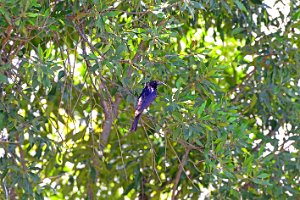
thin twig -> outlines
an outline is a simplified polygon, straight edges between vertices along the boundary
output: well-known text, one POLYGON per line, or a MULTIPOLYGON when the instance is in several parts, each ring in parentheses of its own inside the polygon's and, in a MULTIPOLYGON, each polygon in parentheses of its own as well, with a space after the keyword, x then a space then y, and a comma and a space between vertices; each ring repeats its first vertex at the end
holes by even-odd
MULTIPOLYGON (((182 164, 182 170, 185 174, 188 179, 195 188, 199 191, 199 190, 190 178, 184 168, 184 165, 182 164)), ((181 163, 182 163, 179 157, 175 150, 170 142, 171 141, 168 141, 170 146, 172 150, 175 154, 180 164, 181 163)), ((189 151, 192 149, 191 146, 188 146, 186 150, 189 149, 189 151)))
POLYGON ((191 151, 191 147, 189 146, 187 146, 185 154, 184 154, 180 163, 178 172, 177 172, 175 180, 173 189, 172 194, 172 200, 176 199, 175 198, 176 189, 177 189, 180 178, 183 170, 184 170, 184 166, 187 161, 188 156, 190 151, 191 151))
POLYGON ((147 134, 147 132, 145 126, 143 126, 145 133, 147 139, 150 145, 151 150, 153 154, 152 155, 153 163, 153 167, 154 171, 157 176, 157 177, 160 182, 161 185, 162 182, 157 171, 156 167, 156 163, 155 159, 156 153, 154 149, 153 145, 150 140, 147 134))
MULTIPOLYGON (((125 164, 122 151, 122 147, 120 138, 119 133, 119 131, 118 131, 116 126, 114 126, 115 130, 117 134, 119 147, 120 153, 121 154, 121 158, 123 166, 126 166, 125 165, 125 164)), ((124 171, 126 179, 127 180, 128 180, 127 171, 126 173, 126 168, 124 167, 124 171)))

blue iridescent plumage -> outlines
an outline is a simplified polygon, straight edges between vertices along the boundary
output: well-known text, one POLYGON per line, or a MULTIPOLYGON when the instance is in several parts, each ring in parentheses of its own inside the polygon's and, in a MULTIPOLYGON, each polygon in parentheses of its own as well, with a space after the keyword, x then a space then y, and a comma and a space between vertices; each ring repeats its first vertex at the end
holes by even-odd
POLYGON ((164 83, 157 81, 152 81, 148 83, 147 83, 145 87, 140 95, 138 99, 135 113, 135 117, 131 127, 130 131, 136 131, 139 119, 144 109, 146 109, 155 99, 157 95, 157 86, 164 83))

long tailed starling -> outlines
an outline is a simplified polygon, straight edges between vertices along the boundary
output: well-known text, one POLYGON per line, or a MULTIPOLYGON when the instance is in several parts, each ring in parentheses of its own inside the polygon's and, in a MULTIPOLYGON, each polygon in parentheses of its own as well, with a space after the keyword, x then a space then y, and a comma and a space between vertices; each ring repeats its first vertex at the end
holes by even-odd
POLYGON ((157 96, 157 86, 165 83, 159 81, 153 80, 155 81, 151 81, 148 83, 146 85, 139 97, 137 103, 135 114, 135 117, 131 127, 130 131, 136 131, 139 119, 140 118, 143 111, 145 109, 154 101, 157 96))

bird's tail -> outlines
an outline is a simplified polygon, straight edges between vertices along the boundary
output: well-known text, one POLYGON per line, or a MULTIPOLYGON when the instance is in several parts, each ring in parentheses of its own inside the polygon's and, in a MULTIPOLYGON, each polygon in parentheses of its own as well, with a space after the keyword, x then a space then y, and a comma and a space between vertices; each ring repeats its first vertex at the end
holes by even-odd
POLYGON ((131 131, 136 131, 137 129, 138 122, 141 115, 141 113, 137 115, 136 115, 133 122, 131 127, 130 130, 131 131))

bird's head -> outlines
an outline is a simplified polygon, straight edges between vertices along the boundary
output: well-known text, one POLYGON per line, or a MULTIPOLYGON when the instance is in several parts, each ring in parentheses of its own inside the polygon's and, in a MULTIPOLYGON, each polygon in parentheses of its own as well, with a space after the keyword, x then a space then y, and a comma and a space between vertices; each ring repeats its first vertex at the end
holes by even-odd
POLYGON ((148 84, 152 87, 156 89, 158 85, 161 85, 165 83, 155 80, 154 81, 150 81, 148 84))

